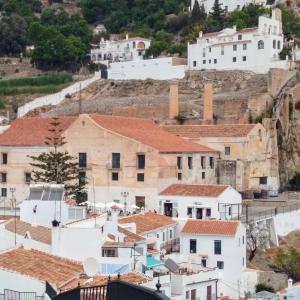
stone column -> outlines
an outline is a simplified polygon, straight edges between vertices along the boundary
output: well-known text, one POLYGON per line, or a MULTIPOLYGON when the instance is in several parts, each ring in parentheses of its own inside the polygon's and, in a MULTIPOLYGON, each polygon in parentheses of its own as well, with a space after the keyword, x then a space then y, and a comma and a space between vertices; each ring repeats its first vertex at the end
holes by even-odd
POLYGON ((178 81, 174 81, 176 80, 170 82, 169 101, 169 119, 173 119, 178 116, 179 112, 179 105, 178 86, 178 81))
POLYGON ((208 82, 204 84, 203 104, 203 120, 206 121, 213 121, 213 84, 210 82, 208 82))

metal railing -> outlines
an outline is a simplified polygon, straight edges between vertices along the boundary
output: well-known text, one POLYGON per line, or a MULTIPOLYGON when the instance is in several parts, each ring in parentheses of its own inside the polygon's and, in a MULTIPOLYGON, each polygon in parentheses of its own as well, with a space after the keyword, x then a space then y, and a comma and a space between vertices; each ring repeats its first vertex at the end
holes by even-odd
POLYGON ((40 300, 44 298, 40 296, 37 296, 35 292, 21 292, 13 290, 8 289, 4 289, 4 294, 0 294, 0 300, 40 300))
POLYGON ((180 240, 181 239, 177 238, 162 243, 160 247, 161 251, 163 249, 165 249, 167 254, 175 252, 179 252, 180 250, 180 240))

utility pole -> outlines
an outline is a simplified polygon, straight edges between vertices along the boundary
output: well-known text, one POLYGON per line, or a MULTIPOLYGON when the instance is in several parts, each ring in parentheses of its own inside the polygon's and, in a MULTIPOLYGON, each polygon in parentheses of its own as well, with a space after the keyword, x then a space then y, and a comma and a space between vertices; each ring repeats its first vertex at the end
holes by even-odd
POLYGON ((16 199, 14 194, 16 190, 15 188, 10 188, 11 196, 12 205, 14 208, 14 237, 15 247, 17 244, 17 236, 16 238, 17 231, 16 216, 17 218, 16 213, 16 199))

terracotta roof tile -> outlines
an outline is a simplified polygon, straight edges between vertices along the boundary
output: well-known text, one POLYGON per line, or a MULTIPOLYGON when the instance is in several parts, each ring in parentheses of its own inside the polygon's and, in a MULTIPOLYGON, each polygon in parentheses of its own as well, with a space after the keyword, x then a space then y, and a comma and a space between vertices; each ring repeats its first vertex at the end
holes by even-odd
MULTIPOLYGON (((28 233, 30 234, 31 239, 45 244, 51 244, 51 229, 43 226, 32 226, 31 224, 21 221, 18 218, 16 221, 16 231, 18 235, 25 236, 27 232, 28 233)), ((14 218, 6 222, 5 227, 5 229, 11 232, 15 232, 15 225, 14 218)))
POLYGON ((181 233, 188 234, 209 235, 218 235, 233 236, 235 235, 237 230, 240 223, 239 221, 223 220, 188 220, 182 230, 181 233))
POLYGON ((97 124, 106 129, 137 141, 152 147, 162 152, 209 152, 217 152, 217 151, 205 146, 190 142, 175 136, 157 126, 152 120, 136 118, 131 118, 115 116, 106 116, 94 114, 91 117, 97 124))
POLYGON ((163 129, 169 132, 178 136, 189 138, 212 137, 243 137, 247 136, 250 132, 257 124, 221 124, 219 125, 176 125, 164 126, 163 129))
MULTIPOLYGON (((113 116, 106 116, 93 114, 89 116, 100 126, 108 130, 152 147, 162 152, 168 152, 172 153, 177 152, 198 152, 213 153, 217 151, 206 146, 200 145, 180 138, 162 129, 151 120, 144 119, 113 116)), ((0 135, 0 145, 15 146, 28 146, 45 145, 45 138, 48 134, 48 131, 52 118, 34 117, 28 118, 20 118, 13 122, 10 128, 0 135)), ((59 118, 61 123, 61 128, 63 132, 75 121, 77 117, 63 117, 59 118)))
POLYGON ((244 33, 253 32, 257 31, 258 28, 256 27, 253 27, 249 28, 244 28, 236 32, 239 33, 244 33))
POLYGON ((26 250, 22 248, 18 248, 16 249, 0 253, 0 268, 12 271, 35 278, 42 281, 46 281, 57 286, 76 276, 83 271, 82 265, 78 262, 73 261, 56 256, 47 254, 36 250, 26 250))
POLYGON ((151 212, 147 212, 143 215, 144 214, 138 214, 120 218, 118 222, 121 224, 134 223, 136 224, 136 233, 139 234, 143 234, 147 232, 153 231, 158 229, 164 227, 171 225, 175 225, 176 221, 172 220, 172 218, 156 213, 151 212))
MULTIPOLYGON (((92 278, 82 275, 67 282, 58 287, 59 288, 61 292, 67 291, 75 288, 80 284, 81 287, 86 287, 100 285, 106 285, 108 280, 108 276, 95 276, 92 278)), ((143 274, 134 272, 129 272, 129 273, 121 275, 121 280, 134 284, 142 284, 152 280, 152 279, 143 274)), ((117 276, 112 276, 111 275, 110 280, 114 280, 117 279, 117 276)))
MULTIPOLYGON (((30 117, 28 118, 21 118, 17 119, 11 124, 10 128, 5 131, 0 136, 0 145, 17 146, 22 146, 45 145, 45 137, 49 135, 48 129, 51 125, 50 124, 53 120, 52 118, 36 117, 30 117)), ((60 129, 65 130, 75 121, 76 117, 59 117, 60 125, 60 129)))
POLYGON ((228 185, 210 185, 190 184, 174 184, 169 186, 158 195, 169 196, 179 196, 210 197, 217 197, 229 187, 228 185))
POLYGON ((128 230, 119 226, 118 225, 118 230, 119 232, 124 234, 125 235, 124 240, 126 242, 138 242, 146 240, 143 237, 128 230))

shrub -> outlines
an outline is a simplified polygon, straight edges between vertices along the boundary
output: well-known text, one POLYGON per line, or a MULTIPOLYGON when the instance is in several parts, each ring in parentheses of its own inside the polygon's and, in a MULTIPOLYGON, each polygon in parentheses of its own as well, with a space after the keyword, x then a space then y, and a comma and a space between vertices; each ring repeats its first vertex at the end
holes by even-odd
POLYGON ((267 291, 273 293, 275 293, 275 289, 271 286, 263 283, 259 284, 257 284, 256 287, 256 293, 260 292, 261 291, 267 291))

